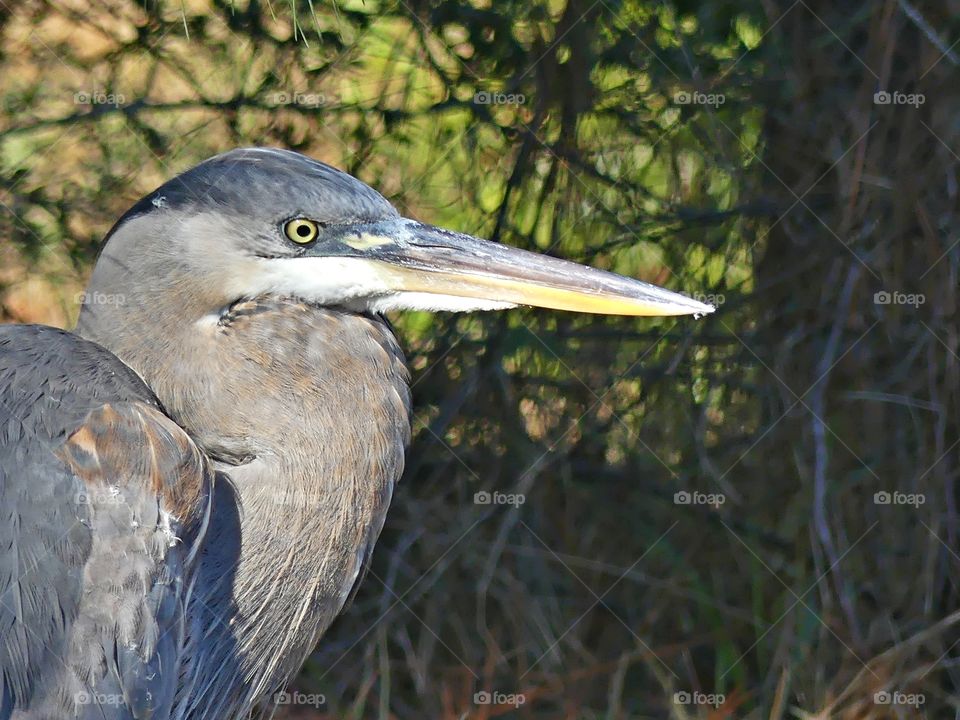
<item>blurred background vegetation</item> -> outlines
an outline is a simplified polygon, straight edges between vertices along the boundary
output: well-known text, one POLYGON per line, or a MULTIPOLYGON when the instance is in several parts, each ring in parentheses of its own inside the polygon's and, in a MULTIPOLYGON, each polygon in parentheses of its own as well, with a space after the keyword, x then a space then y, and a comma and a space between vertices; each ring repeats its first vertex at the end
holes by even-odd
POLYGON ((665 284, 717 303, 718 313, 698 321, 601 318, 525 310, 469 316, 408 314, 393 318, 414 370, 415 437, 404 478, 363 590, 310 660, 294 689, 323 695, 325 702, 271 708, 279 718, 627 718, 954 717, 960 710, 958 487, 960 185, 960 1, 904 0, 714 2, 626 0, 398 0, 0 0, 0 320, 70 326, 101 239, 114 220, 142 194, 209 155, 239 145, 290 147, 347 170, 382 191, 406 215, 665 284), (482 491, 525 495, 519 506, 475 503, 482 491), (720 495, 722 504, 682 504, 683 492, 720 495), (923 496, 911 504, 877 502, 882 492, 923 496))

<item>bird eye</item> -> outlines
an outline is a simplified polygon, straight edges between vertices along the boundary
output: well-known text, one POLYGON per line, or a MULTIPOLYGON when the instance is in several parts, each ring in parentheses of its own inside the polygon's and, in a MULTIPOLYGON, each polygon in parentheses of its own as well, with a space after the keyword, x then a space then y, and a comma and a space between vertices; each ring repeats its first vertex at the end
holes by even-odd
POLYGON ((313 242, 318 236, 318 224, 308 219, 300 218, 289 220, 284 226, 284 231, 287 237, 293 242, 300 244, 307 244, 313 242))

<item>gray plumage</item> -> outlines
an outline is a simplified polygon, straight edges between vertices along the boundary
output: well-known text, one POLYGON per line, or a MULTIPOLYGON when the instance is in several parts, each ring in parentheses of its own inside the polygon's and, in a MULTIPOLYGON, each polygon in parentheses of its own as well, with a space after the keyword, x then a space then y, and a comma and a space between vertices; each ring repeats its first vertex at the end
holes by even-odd
POLYGON ((0 328, 0 580, 0 666, 3 670, 0 717, 21 716, 17 709, 29 703, 32 718, 65 718, 78 708, 82 717, 147 717, 147 707, 168 713, 176 690, 176 673, 159 673, 159 668, 177 666, 184 633, 186 589, 208 511, 211 471, 202 455, 181 429, 163 415, 155 396, 134 373, 103 348, 68 333, 40 326, 7 326, 0 328), (191 498, 175 498, 181 480, 193 488, 191 498), (180 521, 170 515, 170 507, 192 506, 180 521), (109 443, 124 451, 120 458, 109 452, 109 443))
POLYGON ((631 314, 686 314, 713 309, 651 285, 407 221, 376 191, 338 170, 288 151, 246 148, 217 156, 163 185, 131 208, 111 230, 88 287, 75 334, 39 326, 0 327, 0 719, 135 718, 214 720, 248 714, 291 679, 354 591, 382 527, 409 437, 411 403, 404 357, 381 311, 389 308, 488 309, 527 303, 559 308, 631 314))

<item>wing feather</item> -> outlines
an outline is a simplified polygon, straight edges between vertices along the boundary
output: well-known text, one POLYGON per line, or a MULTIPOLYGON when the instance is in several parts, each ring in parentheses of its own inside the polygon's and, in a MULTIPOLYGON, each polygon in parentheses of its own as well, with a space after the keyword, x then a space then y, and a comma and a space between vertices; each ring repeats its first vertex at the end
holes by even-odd
POLYGON ((213 472, 209 461, 181 428, 165 415, 150 391, 132 371, 98 345, 47 327, 0 327, 0 671, 0 718, 162 718, 168 714, 175 695, 185 635, 185 606, 192 579, 193 564, 209 515, 213 472))

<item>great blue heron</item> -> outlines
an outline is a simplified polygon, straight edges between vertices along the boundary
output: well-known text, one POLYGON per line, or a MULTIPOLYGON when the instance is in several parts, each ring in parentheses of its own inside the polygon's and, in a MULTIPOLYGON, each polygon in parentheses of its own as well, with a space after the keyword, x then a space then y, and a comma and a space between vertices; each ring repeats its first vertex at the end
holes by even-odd
POLYGON ((243 148, 219 155, 171 180, 134 205, 113 227, 90 280, 75 334, 44 326, 4 326, 0 333, 0 718, 235 718, 289 681, 351 595, 381 530, 410 434, 410 390, 402 352, 381 313, 392 309, 479 310, 527 305, 625 315, 675 315, 710 312, 713 307, 648 284, 404 219, 380 194, 347 174, 291 151, 243 148))

